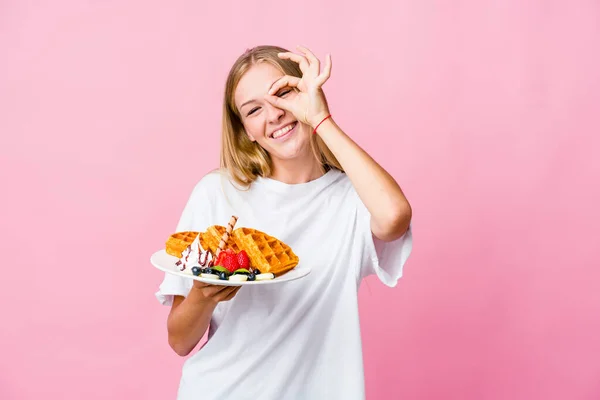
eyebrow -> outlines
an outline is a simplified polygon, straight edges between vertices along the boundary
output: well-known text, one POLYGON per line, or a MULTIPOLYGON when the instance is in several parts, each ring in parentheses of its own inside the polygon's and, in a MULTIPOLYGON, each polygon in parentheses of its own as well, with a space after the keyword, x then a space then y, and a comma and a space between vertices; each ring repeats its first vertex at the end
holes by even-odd
POLYGON ((239 108, 240 110, 246 105, 256 101, 257 100, 252 99, 252 100, 247 101, 240 106, 239 108))
MULTIPOLYGON (((256 99, 252 99, 245 102, 241 105, 240 105, 239 109, 241 112, 241 110, 244 106, 257 101, 256 99)), ((275 82, 282 78, 277 78, 276 80, 272 82, 269 88, 269 91, 275 82)))

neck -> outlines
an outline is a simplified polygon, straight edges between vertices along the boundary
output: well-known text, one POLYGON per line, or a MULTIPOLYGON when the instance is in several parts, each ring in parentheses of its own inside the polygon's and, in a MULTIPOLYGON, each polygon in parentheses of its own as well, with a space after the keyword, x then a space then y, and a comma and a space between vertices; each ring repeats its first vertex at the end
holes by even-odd
POLYGON ((325 170, 311 155, 309 160, 289 160, 273 159, 273 172, 269 178, 289 184, 295 184, 306 183, 316 179, 324 175, 325 170))

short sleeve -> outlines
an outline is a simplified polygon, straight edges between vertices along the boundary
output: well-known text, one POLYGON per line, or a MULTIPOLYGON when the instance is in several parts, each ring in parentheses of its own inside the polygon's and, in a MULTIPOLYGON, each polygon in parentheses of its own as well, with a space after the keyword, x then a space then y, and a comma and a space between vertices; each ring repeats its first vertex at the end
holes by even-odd
POLYGON ((354 191, 356 204, 357 230, 357 240, 361 242, 362 254, 362 260, 358 274, 360 279, 375 274, 384 285, 391 287, 395 287, 402 276, 405 265, 412 251, 413 242, 412 227, 412 221, 406 232, 399 238, 393 241, 385 242, 375 237, 371 231, 371 214, 358 196, 354 191))
MULTIPOLYGON (((201 180, 194 188, 185 206, 175 230, 175 232, 188 231, 202 231, 206 229, 211 206, 210 199, 207 195, 208 191, 204 180, 201 180)), ((173 303, 174 296, 178 295, 186 297, 193 286, 193 279, 165 273, 164 278, 155 295, 160 304, 170 307, 173 303)))

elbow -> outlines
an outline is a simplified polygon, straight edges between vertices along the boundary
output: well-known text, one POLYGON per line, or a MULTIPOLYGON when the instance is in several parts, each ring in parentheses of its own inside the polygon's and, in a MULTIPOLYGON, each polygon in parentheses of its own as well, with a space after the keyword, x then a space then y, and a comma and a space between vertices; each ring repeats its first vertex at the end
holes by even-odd
POLYGON ((403 236, 407 231, 410 225, 412 218, 412 209, 409 203, 407 202, 404 204, 397 207, 387 215, 386 221, 380 225, 376 224, 373 224, 373 234, 379 239, 383 241, 388 242, 396 240, 403 236))
POLYGON ((194 342, 193 341, 186 329, 182 329, 182 324, 181 319, 186 317, 182 317, 179 308, 181 304, 184 300, 184 296, 175 296, 171 310, 167 318, 167 327, 168 343, 172 350, 179 356, 184 357, 191 353, 198 341, 194 342))
POLYGON ((192 349, 187 346, 179 340, 177 340, 171 336, 169 336, 169 340, 168 341, 169 345, 176 354, 182 357, 186 356, 190 353, 192 349))
POLYGON ((407 202, 402 206, 400 207, 394 215, 392 230, 392 235, 397 239, 401 237, 405 234, 409 227, 412 219, 412 209, 409 203, 407 202))
POLYGON ((168 337, 168 343, 172 350, 179 356, 184 357, 188 355, 192 350, 194 346, 190 346, 184 339, 181 335, 174 334, 169 330, 168 337))
POLYGON ((406 202, 406 204, 401 210, 398 217, 398 223, 402 232, 402 235, 407 231, 409 227, 412 220, 412 208, 410 204, 411 203, 406 202))

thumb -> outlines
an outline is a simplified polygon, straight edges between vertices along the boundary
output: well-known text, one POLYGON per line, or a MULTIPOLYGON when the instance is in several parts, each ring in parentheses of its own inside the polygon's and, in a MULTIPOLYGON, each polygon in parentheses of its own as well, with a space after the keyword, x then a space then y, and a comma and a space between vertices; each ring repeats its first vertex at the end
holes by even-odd
POLYGON ((275 107, 286 110, 292 112, 292 104, 289 99, 284 99, 280 97, 271 95, 265 95, 265 100, 275 107))

